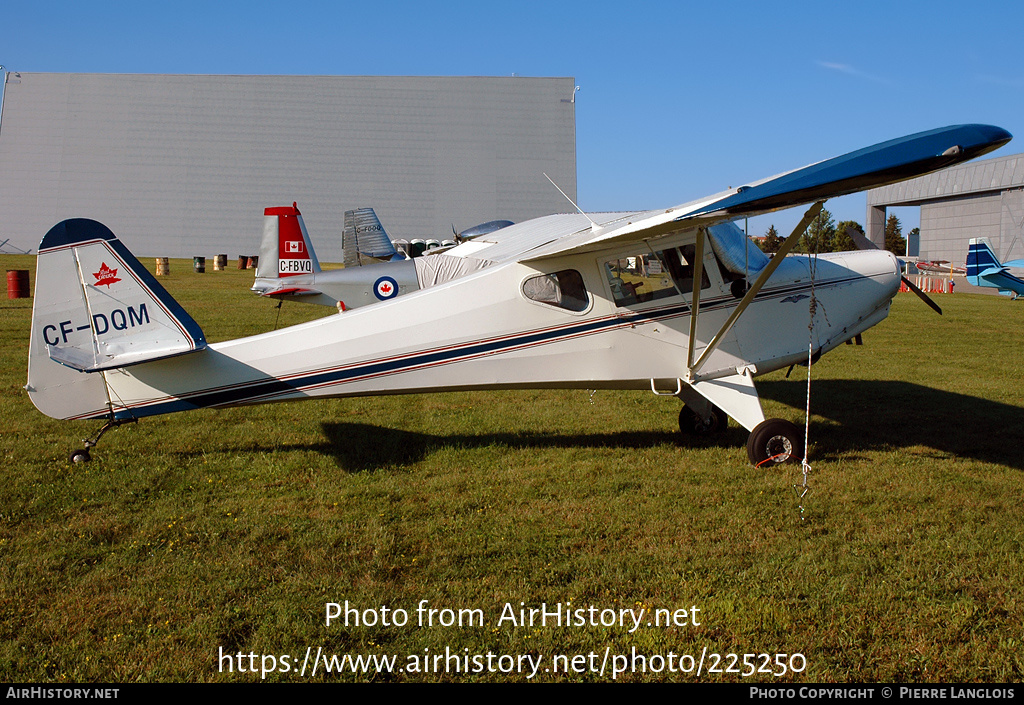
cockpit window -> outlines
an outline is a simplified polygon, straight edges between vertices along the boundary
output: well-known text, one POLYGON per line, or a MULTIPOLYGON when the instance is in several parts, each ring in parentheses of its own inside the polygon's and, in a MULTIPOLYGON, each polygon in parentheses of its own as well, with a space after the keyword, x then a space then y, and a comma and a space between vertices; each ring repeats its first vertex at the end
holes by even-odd
MULTIPOLYGON (((695 245, 687 245, 677 248, 672 248, 649 254, 622 257, 604 262, 604 266, 616 305, 626 306, 693 292, 693 263, 695 255, 695 245)), ((706 271, 702 271, 701 289, 710 288, 710 283, 706 271)))
POLYGON ((575 270, 563 270, 553 273, 528 278, 523 284, 523 293, 528 299, 576 312, 585 311, 589 305, 589 297, 581 274, 575 270))

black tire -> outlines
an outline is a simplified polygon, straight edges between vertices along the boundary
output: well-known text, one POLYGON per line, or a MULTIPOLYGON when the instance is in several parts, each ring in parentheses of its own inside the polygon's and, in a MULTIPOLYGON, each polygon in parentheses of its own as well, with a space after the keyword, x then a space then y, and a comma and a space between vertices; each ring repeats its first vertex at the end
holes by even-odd
POLYGON ((82 463, 90 461, 91 459, 88 449, 78 449, 70 453, 69 460, 72 464, 82 463))
POLYGON ((703 436, 715 434, 725 430, 728 424, 728 416, 723 410, 716 406, 712 406, 712 419, 707 423, 691 409, 685 405, 680 409, 679 420, 680 431, 685 435, 692 435, 703 436))
POLYGON ((804 453, 803 442, 803 432, 799 427, 788 421, 780 419, 769 419, 762 422, 755 427, 748 438, 747 449, 749 461, 755 466, 802 462, 804 453))

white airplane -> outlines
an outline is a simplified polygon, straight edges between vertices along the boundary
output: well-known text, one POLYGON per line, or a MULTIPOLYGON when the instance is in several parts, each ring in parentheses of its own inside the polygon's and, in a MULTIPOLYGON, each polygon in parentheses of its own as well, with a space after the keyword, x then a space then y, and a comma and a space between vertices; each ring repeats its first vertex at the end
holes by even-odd
MULTIPOLYGON (((448 266, 440 275, 437 270, 445 261, 434 259, 443 249, 426 257, 405 255, 396 249, 371 207, 345 211, 343 237, 344 269, 322 270, 297 204, 291 206, 266 208, 258 268, 252 290, 266 297, 335 307, 343 311, 387 300, 437 283, 439 275, 450 279, 473 270, 448 266)), ((461 243, 512 225, 511 221, 490 221, 455 235, 461 243)), ((459 258, 446 263, 464 264, 467 260, 459 258)))
POLYGON ((992 151, 1012 138, 1004 129, 964 124, 897 139, 676 207, 646 212, 550 215, 497 230, 438 255, 459 272, 456 277, 440 271, 434 282, 406 295, 300 325, 237 340, 208 345, 199 327, 105 225, 86 219, 65 220, 52 228, 40 243, 26 389, 38 410, 57 419, 107 419, 103 428, 70 458, 83 461, 106 430, 144 417, 180 411, 311 398, 517 388, 643 389, 681 399, 680 429, 705 434, 723 428, 729 415, 750 432, 747 448, 751 463, 799 461, 803 454, 803 431, 788 421, 764 418, 753 377, 825 353, 885 319, 900 283, 899 263, 890 252, 872 251, 786 257, 798 238, 791 237, 770 261, 730 222, 740 217, 816 201, 793 232, 798 236, 821 208, 821 200, 921 175, 992 151))

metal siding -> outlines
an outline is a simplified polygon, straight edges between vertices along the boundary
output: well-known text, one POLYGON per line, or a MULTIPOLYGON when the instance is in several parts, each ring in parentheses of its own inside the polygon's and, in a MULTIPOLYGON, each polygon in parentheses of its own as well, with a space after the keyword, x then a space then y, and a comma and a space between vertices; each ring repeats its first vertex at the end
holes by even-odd
POLYGON ((107 224, 140 256, 189 256, 219 252, 253 254, 258 250, 263 208, 298 201, 321 260, 340 261, 343 211, 372 205, 392 238, 437 237, 498 217, 518 221, 566 210, 566 202, 541 175, 546 171, 571 197, 576 195, 575 124, 572 78, 240 76, 56 74, 21 73, 21 83, 8 83, 0 132, 0 171, 6 188, 0 207, 5 236, 21 249, 34 248, 52 224, 69 217, 91 217, 107 224))
POLYGON ((967 240, 972 237, 988 237, 994 239, 993 245, 998 246, 1000 214, 1002 207, 1002 198, 1000 194, 975 196, 951 202, 926 203, 921 206, 921 259, 946 260, 961 266, 966 258, 967 240))
POLYGON ((867 202, 869 206, 919 205, 925 201, 956 195, 962 195, 1018 187, 1024 184, 1024 161, 1019 154, 966 164, 895 184, 867 191, 867 202))
POLYGON ((1019 154, 971 163, 882 188, 870 190, 867 195, 868 213, 877 208, 899 205, 921 205, 921 230, 920 255, 921 259, 948 260, 960 266, 965 262, 969 238, 989 237, 998 256, 1005 260, 1024 256, 1024 196, 1020 190, 1024 184, 1024 158, 1019 154))

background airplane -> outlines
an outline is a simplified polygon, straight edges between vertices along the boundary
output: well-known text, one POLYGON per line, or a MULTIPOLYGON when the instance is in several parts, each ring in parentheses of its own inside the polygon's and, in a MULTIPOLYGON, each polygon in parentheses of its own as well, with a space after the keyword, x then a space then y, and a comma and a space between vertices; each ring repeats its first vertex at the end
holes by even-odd
POLYGON ((1015 300, 1024 293, 1024 281, 1008 272, 1009 267, 1020 268, 1024 267, 1024 260, 1019 259, 1004 263, 999 262, 987 238, 975 238, 970 240, 966 263, 967 279, 971 284, 977 286, 998 288, 1002 295, 1010 296, 1015 300))
MULTIPOLYGON (((423 288, 436 285, 486 266, 486 262, 465 257, 444 259, 442 254, 456 243, 421 256, 423 251, 413 247, 411 256, 399 251, 388 236, 372 208, 361 208, 345 212, 343 236, 344 269, 322 270, 297 205, 266 208, 258 269, 252 290, 269 297, 334 307, 343 311, 390 299, 423 288)), ((459 242, 475 239, 512 225, 512 221, 498 220, 475 226, 455 236, 459 242)))
POLYGON ((821 210, 823 199, 917 176, 984 154, 1012 139, 1007 131, 986 125, 962 125, 933 130, 890 141, 672 208, 628 213, 550 215, 508 227, 453 248, 442 256, 476 261, 472 271, 376 305, 247 338, 207 345, 202 330, 104 225, 87 219, 66 220, 53 227, 40 243, 26 389, 39 411, 59 419, 108 419, 98 434, 70 457, 83 461, 105 430, 143 417, 187 410, 325 397, 515 388, 643 389, 681 399, 680 430, 689 433, 717 432, 730 416, 750 432, 746 448, 752 464, 799 461, 804 453, 803 431, 786 419, 765 419, 753 377, 819 356, 884 320, 902 279, 897 259, 889 251, 870 251, 786 257, 799 238, 791 235, 772 259, 758 253, 732 221, 742 217, 815 201, 792 234, 798 236, 821 210))
POLYGON ((927 273, 944 274, 949 276, 956 275, 966 275, 966 268, 952 265, 950 261, 938 260, 936 261, 918 261, 913 263, 917 270, 927 273))

